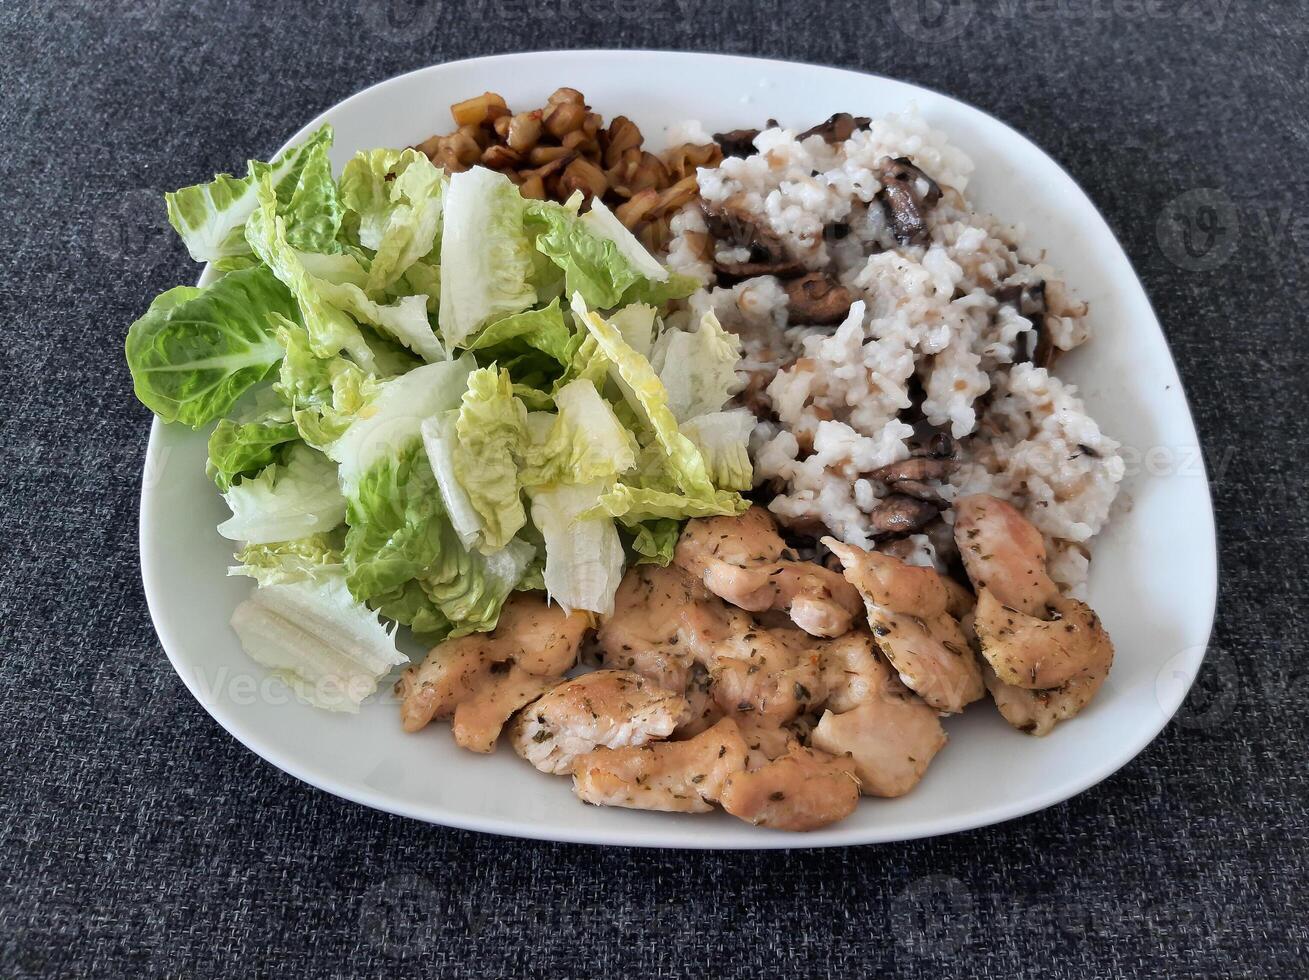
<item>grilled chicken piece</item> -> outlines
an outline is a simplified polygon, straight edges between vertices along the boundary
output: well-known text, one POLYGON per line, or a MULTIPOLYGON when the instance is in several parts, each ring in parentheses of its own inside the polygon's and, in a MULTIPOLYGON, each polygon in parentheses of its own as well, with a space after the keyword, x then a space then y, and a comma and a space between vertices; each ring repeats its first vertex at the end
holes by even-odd
POLYGON ((577 652, 589 623, 584 613, 565 614, 558 606, 549 606, 540 593, 518 593, 506 601, 495 629, 488 633, 471 635, 444 642, 433 649, 421 665, 407 669, 396 684, 396 694, 402 699, 401 716, 405 732, 417 732, 435 718, 449 718, 460 703, 477 697, 503 669, 499 666, 511 661, 528 674, 555 679, 567 672, 576 662, 577 652))
POLYGON ((1107 677, 1111 662, 1081 678, 1073 680, 1061 687, 1044 690, 1031 690, 1001 682, 989 664, 983 663, 984 680, 1001 714, 1010 725, 1022 732, 1036 736, 1047 735, 1058 722, 1070 719, 1079 713, 1094 697, 1107 677))
POLYGON ((966 570, 975 590, 989 589, 1001 603, 1030 616, 1041 616, 1046 605, 1059 595, 1059 590, 1046 571, 1046 549, 1041 533, 1013 505, 994 497, 978 494, 959 499, 955 504, 955 539, 966 570))
POLYGON ((885 693, 841 714, 825 711, 810 737, 811 745, 835 756, 847 756, 851 759, 865 795, 881 797, 897 797, 909 792, 921 779, 931 761, 948 740, 935 712, 920 699, 906 690, 900 695, 885 693))
POLYGON ((798 733, 790 724, 780 725, 773 721, 747 714, 736 716, 735 720, 748 749, 746 768, 753 771, 785 755, 802 744, 798 733))
POLYGON ((858 803, 859 783, 852 760, 835 758, 823 752, 798 746, 781 757, 753 771, 741 771, 729 775, 719 800, 727 812, 751 824, 789 831, 806 831, 818 829, 840 820, 849 815, 858 803))
POLYGON ((1045 606, 1048 619, 1038 619, 1003 605, 989 589, 983 589, 978 600, 974 624, 983 654, 1001 682, 1032 690, 1042 690, 1059 687, 1074 680, 1107 670, 1113 659, 1113 647, 1096 614, 1086 604, 1064 596, 1055 597, 1045 606))
POLYGON ((457 704, 453 713, 452 733, 456 742, 460 747, 476 752, 489 753, 493 751, 503 726, 514 713, 552 688, 557 682, 557 678, 540 677, 529 673, 516 665, 506 661, 492 666, 489 677, 469 698, 457 704))
POLYGON ((614 749, 600 748, 577 759, 573 767, 573 789, 580 799, 591 804, 666 811, 697 813, 709 811, 719 798, 728 776, 746 767, 747 747, 735 721, 724 719, 695 737, 685 741, 652 743, 640 746, 614 749))
POLYGON ((881 698, 889 693, 900 694, 906 690, 878 650, 871 635, 862 631, 853 631, 845 636, 824 644, 823 666, 827 699, 824 707, 838 714, 851 710, 864 702, 881 698))
POLYGON ((602 746, 610 748, 642 745, 651 740, 667 738, 691 711, 685 698, 654 684, 635 672, 605 669, 585 674, 554 687, 518 716, 509 733, 516 752, 544 773, 569 774, 577 758, 602 746))
POLYGON ((695 614, 699 604, 713 599, 689 574, 674 566, 663 568, 651 564, 629 569, 617 590, 613 613, 604 619, 597 633, 597 641, 602 653, 604 665, 610 668, 632 670, 666 689, 678 692, 686 690, 693 661, 691 649, 685 639, 688 617, 695 614))
POLYGON ((711 671, 714 699, 728 713, 748 714, 770 724, 781 724, 822 704, 827 695, 821 656, 809 636, 801 631, 787 628, 768 629, 753 624, 749 617, 741 616, 738 631, 720 643, 711 671))
POLYGON ((980 667, 959 624, 946 611, 951 595, 935 571, 912 566, 890 556, 867 552, 829 537, 822 540, 842 562, 848 578, 864 596, 870 624, 878 646, 898 672, 901 680, 932 707, 943 713, 956 713, 985 694, 980 667))
POLYGON ((937 752, 944 746, 947 738, 935 712, 901 683, 876 649, 871 636, 854 632, 828 643, 825 658, 829 691, 827 709, 810 735, 810 745, 838 756, 851 757, 866 795, 888 797, 902 795, 914 787, 937 752))
POLYGON ((691 737, 715 724, 724 714, 712 697, 710 673, 705 665, 713 661, 710 651, 697 659, 694 637, 711 628, 717 633, 726 606, 676 565, 665 568, 647 564, 628 570, 616 594, 614 612, 603 622, 596 637, 605 667, 635 671, 665 689, 684 694, 691 706, 688 718, 673 734, 679 738, 691 737))
POLYGON ((1082 602, 1061 595, 1047 573, 1045 544, 1039 531, 1009 503, 987 495, 973 495, 956 502, 955 535, 966 569, 979 594, 972 621, 986 665, 985 682, 1004 718, 1017 729, 1036 735, 1046 735, 1058 722, 1075 716, 1099 691, 1112 665, 1114 652, 1111 640, 1094 612, 1082 602))
POLYGON ((755 612, 775 609, 787 611, 797 626, 814 636, 831 637, 846 633, 860 609, 858 594, 837 574, 815 563, 798 561, 780 537, 770 513, 756 505, 741 516, 704 518, 690 521, 680 538, 674 561, 704 584, 708 590, 742 609, 755 612))

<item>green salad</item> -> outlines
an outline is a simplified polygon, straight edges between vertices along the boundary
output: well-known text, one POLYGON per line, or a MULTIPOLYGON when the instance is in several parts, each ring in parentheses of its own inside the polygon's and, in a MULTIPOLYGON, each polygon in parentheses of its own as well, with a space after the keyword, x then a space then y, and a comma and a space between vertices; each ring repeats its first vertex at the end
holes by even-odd
POLYGON ((483 168, 448 176, 416 150, 379 149, 358 154, 333 178, 330 127, 325 127, 269 164, 252 160, 244 177, 225 176, 166 195, 169 219, 194 258, 219 274, 210 286, 168 289, 128 331, 125 350, 138 398, 165 422, 209 429, 207 471, 232 513, 217 529, 235 544, 234 574, 252 576, 258 586, 232 619, 247 653, 285 678, 302 699, 323 708, 353 711, 398 662, 394 623, 404 624, 426 643, 491 628, 514 590, 543 590, 564 608, 606 614, 627 564, 670 561, 683 519, 743 512, 752 477, 746 444, 754 420, 746 410, 722 410, 735 389, 740 343, 709 314, 684 329, 664 323, 670 305, 697 286, 660 265, 604 206, 525 200, 507 177, 483 168))

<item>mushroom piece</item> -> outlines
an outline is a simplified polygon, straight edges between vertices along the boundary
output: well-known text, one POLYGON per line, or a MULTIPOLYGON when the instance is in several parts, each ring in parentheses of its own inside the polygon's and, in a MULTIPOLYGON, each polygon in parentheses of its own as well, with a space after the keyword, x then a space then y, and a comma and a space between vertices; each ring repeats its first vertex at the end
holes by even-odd
POLYGON ((720 801, 726 812, 754 825, 789 831, 808 831, 818 829, 845 818, 856 808, 859 797, 859 782, 853 761, 797 745, 785 755, 755 770, 737 772, 728 777, 720 801))
POLYGON ((845 112, 837 112, 823 122, 799 134, 796 139, 800 141, 815 135, 820 135, 829 144, 845 142, 858 130, 867 129, 871 123, 871 117, 857 117, 845 112))
POLYGON ((721 133, 713 133, 713 139, 720 147, 725 157, 737 157, 744 158, 753 155, 756 151, 754 141, 761 131, 757 129, 739 129, 721 133))
POLYGON ((814 272, 786 282, 784 288, 788 298, 789 322, 793 325, 831 326, 839 324, 845 320, 853 303, 853 295, 826 273, 814 272))
MULTIPOLYGON (((870 525, 875 535, 905 534, 919 530, 937 517, 940 509, 934 500, 904 493, 893 493, 881 501, 869 515, 870 525)), ((923 485, 909 488, 930 497, 936 497, 932 489, 923 485)))
POLYGON ((914 457, 927 457, 939 459, 953 459, 957 451, 956 443, 949 431, 942 429, 935 429, 913 453, 914 457))
POLYGON ((572 771, 574 792, 583 801, 591 804, 673 812, 701 813, 710 811, 720 796, 729 776, 746 768, 748 747, 735 721, 724 719, 693 738, 677 742, 663 742, 616 749, 600 748, 575 760, 572 771))
POLYGON ((957 469, 958 463, 948 456, 936 456, 928 455, 913 457, 884 466, 869 473, 867 478, 889 484, 904 482, 924 482, 930 480, 944 480, 957 469))
POLYGON ((790 257, 780 237, 760 225, 756 218, 737 205, 727 202, 712 207, 706 204, 702 208, 708 231, 716 240, 738 247, 749 248, 750 255, 748 261, 731 263, 715 261, 715 270, 721 275, 737 279, 750 278, 765 275, 773 275, 783 279, 801 275, 806 271, 804 264, 790 257))
MULTIPOLYGON (((936 516, 936 512, 947 506, 947 502, 937 490, 928 484, 929 480, 944 481, 959 466, 955 460, 946 456, 923 455, 914 457, 882 467, 868 474, 868 479, 883 482, 894 495, 907 496, 932 505, 936 510, 912 531, 916 530, 936 516)), ((920 508, 914 512, 914 516, 926 514, 926 510, 920 508)))
POLYGON ((1033 326, 1033 338, 1024 350, 1017 352, 1018 363, 1028 362, 1048 370, 1052 368, 1060 351, 1055 345, 1045 322, 1047 307, 1044 280, 1026 285, 1015 283, 1001 287, 994 295, 998 303, 1010 306, 1013 310, 1029 320, 1033 326))
POLYGON ((879 194, 896 239, 902 245, 927 245, 926 211, 941 198, 940 186, 907 158, 893 158, 882 158, 874 168, 884 188, 879 194))

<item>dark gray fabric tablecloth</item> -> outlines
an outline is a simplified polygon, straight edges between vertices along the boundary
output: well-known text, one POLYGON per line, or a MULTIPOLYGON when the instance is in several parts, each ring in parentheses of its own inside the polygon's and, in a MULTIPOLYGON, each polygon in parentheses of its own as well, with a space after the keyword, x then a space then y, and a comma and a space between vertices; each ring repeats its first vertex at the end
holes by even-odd
POLYGON ((1306 782, 1306 450, 1309 412, 1306 157, 1309 152, 1309 35, 1305 4, 1219 0, 979 0, 870 2, 631 0, 435 3, 431 15, 403 0, 263 3, 219 0, 0 0, 0 290, 4 344, 0 494, 0 632, 0 976, 793 976, 1306 977, 1309 786, 1306 782), (419 66, 482 53, 583 46, 642 46, 752 53, 872 71, 932 86, 978 105, 1026 132, 1070 170, 1106 214, 1144 279, 1178 360, 1210 463, 1221 532, 1223 579, 1216 631, 1204 674, 1179 719, 1133 763, 1093 790, 1042 813, 987 830, 896 846, 796 853, 670 853, 546 845, 444 830, 360 808, 300 784, 248 753, 202 711, 170 669, 150 625, 138 576, 136 496, 148 425, 120 358, 124 329, 157 292, 196 273, 164 225, 158 193, 270 152, 312 115, 367 84, 419 66), (1190 216, 1199 238, 1184 252, 1158 230, 1190 216))

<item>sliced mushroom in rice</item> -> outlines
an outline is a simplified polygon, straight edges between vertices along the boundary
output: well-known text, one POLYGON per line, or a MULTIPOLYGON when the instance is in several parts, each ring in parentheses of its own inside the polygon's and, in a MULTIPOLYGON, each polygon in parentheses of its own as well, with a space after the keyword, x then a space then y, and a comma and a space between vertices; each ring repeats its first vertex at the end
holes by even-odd
POLYGON ((738 129, 727 132, 713 134, 714 139, 721 149, 724 156, 742 158, 752 156, 756 151, 754 141, 761 131, 757 129, 738 129))
MULTIPOLYGON (((906 534, 920 530, 938 516, 940 509, 937 503, 903 493, 893 493, 879 502, 869 515, 869 524, 875 535, 906 534)), ((923 492, 929 492, 930 488, 923 487, 923 492)))
POLYGON ((832 326, 842 323, 848 315, 854 300, 852 294, 827 273, 814 272, 786 282, 783 287, 788 297, 788 317, 790 325, 832 326))
POLYGON ((858 130, 867 129, 871 123, 870 117, 857 117, 845 112, 837 112, 823 122, 799 134, 797 140, 803 140, 812 136, 819 135, 829 144, 845 142, 858 130))
POLYGON ((940 186, 907 158, 882 158, 875 167, 884 189, 879 193, 895 238, 902 245, 926 245, 928 241, 926 218, 927 211, 941 199, 940 186))
POLYGON ((703 213, 708 231, 718 241, 730 246, 748 249, 750 257, 744 262, 721 262, 715 259, 714 268, 720 275, 735 279, 742 279, 765 275, 773 275, 783 279, 801 275, 806 271, 803 264, 789 255, 780 237, 760 224, 757 219, 743 208, 729 201, 715 206, 703 205, 703 213))
POLYGON ((925 508, 908 509, 899 501, 882 511, 884 522, 912 520, 921 521, 915 531, 932 519, 948 502, 929 481, 945 481, 958 465, 954 458, 938 456, 915 456, 880 468, 868 474, 867 479, 885 484, 890 493, 887 502, 896 497, 910 497, 932 506, 935 510, 929 517, 925 508))
POLYGON ((944 480, 957 469, 958 464, 954 459, 946 457, 920 456, 906 459, 884 466, 867 474, 869 479, 889 484, 907 481, 924 482, 931 480, 944 480))
POLYGON ((1014 283, 1001 287, 994 295, 998 303, 1009 306, 1032 323, 1033 327, 1032 335, 1024 349, 1019 350, 1016 354, 1018 363, 1029 362, 1048 370, 1052 368, 1059 352, 1053 341, 1046 322, 1047 306, 1044 280, 1028 285, 1014 283))

